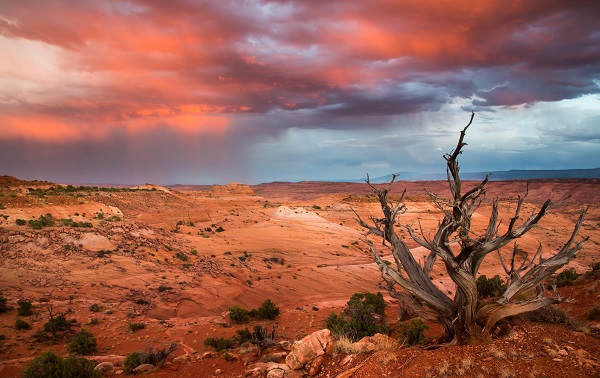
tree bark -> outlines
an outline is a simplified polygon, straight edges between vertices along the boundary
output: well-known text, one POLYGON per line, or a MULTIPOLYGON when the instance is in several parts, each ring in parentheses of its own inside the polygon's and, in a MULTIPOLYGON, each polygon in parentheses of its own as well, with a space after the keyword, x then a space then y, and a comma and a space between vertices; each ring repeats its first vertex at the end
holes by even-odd
POLYGON ((537 309, 560 300, 558 296, 552 299, 542 294, 531 300, 519 302, 514 300, 518 295, 538 287, 561 267, 570 262, 588 239, 574 243, 582 225, 586 210, 582 212, 570 238, 559 252, 546 260, 542 259, 541 245, 530 262, 526 258, 519 267, 515 268, 516 243, 509 268, 500 254, 501 263, 509 277, 508 287, 500 297, 490 302, 480 302, 477 286, 477 273, 483 261, 491 252, 496 251, 521 237, 535 227, 550 209, 552 204, 549 199, 535 212, 525 220, 521 220, 520 214, 526 195, 518 198, 514 213, 504 233, 499 235, 498 200, 492 201, 492 211, 486 228, 481 236, 475 237, 471 227, 471 219, 484 199, 489 175, 477 185, 463 193, 459 170, 458 157, 466 144, 464 140, 466 133, 474 118, 473 112, 468 124, 462 129, 455 151, 445 155, 448 183, 452 198, 445 198, 433 193, 428 193, 432 202, 441 212, 443 216, 433 238, 429 239, 421 228, 418 233, 409 226, 404 225, 414 242, 430 251, 422 265, 418 263, 405 243, 395 231, 400 216, 407 210, 403 200, 405 191, 394 204, 387 196, 396 179, 396 174, 384 189, 378 189, 370 183, 368 175, 366 181, 371 187, 382 206, 383 219, 371 217, 372 224, 367 223, 355 212, 357 222, 367 230, 366 237, 373 235, 382 239, 382 244, 392 252, 396 268, 388 266, 370 240, 365 239, 381 272, 384 286, 391 296, 401 301, 414 312, 425 319, 435 319, 442 324, 453 343, 468 343, 472 338, 487 334, 498 321, 506 317, 537 309), (456 294, 451 298, 436 286, 428 276, 438 258, 442 261, 446 270, 456 287, 456 294))

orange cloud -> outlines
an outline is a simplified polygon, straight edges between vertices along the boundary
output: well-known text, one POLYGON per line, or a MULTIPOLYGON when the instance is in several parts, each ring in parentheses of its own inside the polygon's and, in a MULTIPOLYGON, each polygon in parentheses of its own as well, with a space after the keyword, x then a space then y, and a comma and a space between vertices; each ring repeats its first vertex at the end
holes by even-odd
POLYGON ((46 115, 0 116, 0 124, 2 124, 2 132, 0 138, 6 140, 17 139, 52 142, 67 142, 91 139, 104 139, 110 135, 112 129, 119 128, 131 134, 137 134, 160 128, 165 128, 177 132, 196 135, 207 134, 221 136, 227 133, 230 122, 227 116, 214 114, 190 113, 181 114, 170 109, 161 108, 152 110, 144 109, 138 111, 139 117, 134 117, 112 123, 95 120, 95 121, 72 119, 46 115))

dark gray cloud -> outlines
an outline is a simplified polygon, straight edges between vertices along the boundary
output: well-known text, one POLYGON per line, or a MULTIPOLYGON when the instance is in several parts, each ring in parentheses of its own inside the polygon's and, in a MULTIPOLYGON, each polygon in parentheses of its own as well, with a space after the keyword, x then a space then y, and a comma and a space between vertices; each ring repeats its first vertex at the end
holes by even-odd
MULTIPOLYGON (((554 118, 530 111, 540 104, 587 98, 600 92, 600 33, 596 32, 600 11, 596 1, 566 1, 522 2, 507 6, 505 0, 474 4, 468 0, 436 5, 422 0, 310 1, 275 0, 229 1, 174 0, 170 1, 136 0, 126 1, 25 0, 0 2, 0 38, 7 51, 0 51, 0 170, 24 177, 77 181, 154 181, 158 182, 220 180, 229 177, 252 180, 285 171, 289 176, 328 175, 310 167, 311 163, 351 176, 346 167, 392 169, 401 152, 407 154, 404 163, 424 166, 432 161, 422 156, 425 149, 446 149, 449 132, 462 123, 463 111, 478 111, 477 121, 497 131, 500 117, 518 113, 521 117, 509 117, 514 145, 529 139, 539 149, 565 150, 565 161, 576 165, 576 153, 587 154, 589 145, 597 143, 598 113, 590 110, 585 115, 559 108, 554 118), (524 114, 535 114, 541 125, 524 114)), ((497 144, 489 145, 503 156, 492 163, 498 166, 530 162, 532 167, 552 164, 542 152, 531 151, 528 160, 514 157, 534 149, 512 148, 503 133, 493 131, 497 144)), ((598 159, 579 159, 592 165, 598 159)))

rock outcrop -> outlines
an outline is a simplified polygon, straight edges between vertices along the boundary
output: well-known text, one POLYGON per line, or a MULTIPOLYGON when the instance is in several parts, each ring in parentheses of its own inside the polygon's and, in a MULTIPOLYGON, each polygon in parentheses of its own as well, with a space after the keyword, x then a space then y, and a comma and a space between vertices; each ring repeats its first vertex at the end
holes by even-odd
POLYGON ((306 368, 310 376, 311 375, 315 375, 318 371, 323 360, 322 355, 332 352, 334 340, 329 329, 324 329, 315 332, 294 343, 291 351, 286 358, 286 363, 292 370, 296 370, 306 368))
POLYGON ((225 185, 214 185, 211 190, 211 194, 216 196, 237 195, 253 196, 254 192, 249 185, 240 183, 233 182, 225 185))

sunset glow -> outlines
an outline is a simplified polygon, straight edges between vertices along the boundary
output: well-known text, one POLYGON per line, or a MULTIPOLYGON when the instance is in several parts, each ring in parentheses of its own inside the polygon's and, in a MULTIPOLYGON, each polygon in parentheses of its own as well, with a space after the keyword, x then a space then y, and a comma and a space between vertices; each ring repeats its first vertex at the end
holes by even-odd
POLYGON ((546 1, 542 2, 460 1, 263 1, 130 0, 46 1, 4 1, 0 5, 0 173, 23 178, 70 182, 127 183, 153 182, 159 184, 249 181, 363 178, 365 167, 374 167, 373 176, 400 171, 436 172, 444 166, 440 154, 448 151, 472 110, 477 113, 464 163, 466 170, 557 169, 600 167, 600 36, 597 25, 600 10, 595 1, 546 1), (46 157, 42 160, 35 157, 36 150, 46 157), (116 171, 114 161, 118 156, 120 166, 116 171))

